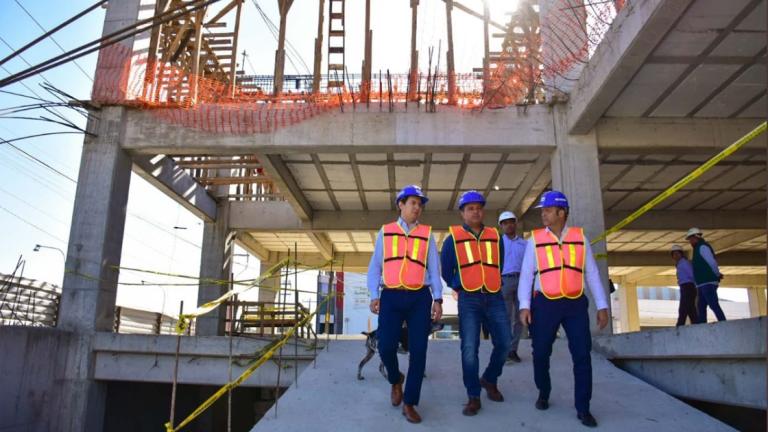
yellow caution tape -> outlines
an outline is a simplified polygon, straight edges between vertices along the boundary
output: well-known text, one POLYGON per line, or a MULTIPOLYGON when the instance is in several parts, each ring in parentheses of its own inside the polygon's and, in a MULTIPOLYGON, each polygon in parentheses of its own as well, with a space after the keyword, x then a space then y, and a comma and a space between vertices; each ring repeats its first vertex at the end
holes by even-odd
POLYGON ((334 296, 330 295, 319 304, 315 312, 308 315, 287 331, 284 336, 256 361, 250 366, 236 379, 226 384, 218 390, 175 427, 169 422, 164 424, 166 432, 175 432, 179 430, 190 423, 230 390, 235 388, 243 382, 257 369, 267 361, 274 356, 278 349, 285 345, 295 332, 301 327, 307 324, 315 315, 320 306, 334 296))
POLYGON ((600 241, 606 239, 609 235, 618 231, 634 221, 657 205, 665 200, 700 176, 721 161, 735 152, 761 134, 766 131, 767 126, 767 122, 763 122, 757 127, 729 146, 677 182, 669 188, 658 195, 634 212, 619 222, 596 238, 592 240, 591 244, 595 244, 600 241))
MULTIPOLYGON (((234 295, 238 295, 254 287, 254 285, 249 286, 240 286, 229 291, 218 298, 209 302, 203 304, 193 311, 189 313, 184 313, 180 314, 176 324, 176 332, 181 335, 188 327, 190 319, 198 317, 207 313, 213 310, 225 301, 234 295)), ((289 258, 285 258, 271 267, 256 280, 260 281, 271 277, 276 273, 284 266, 288 265, 292 260, 289 258)))

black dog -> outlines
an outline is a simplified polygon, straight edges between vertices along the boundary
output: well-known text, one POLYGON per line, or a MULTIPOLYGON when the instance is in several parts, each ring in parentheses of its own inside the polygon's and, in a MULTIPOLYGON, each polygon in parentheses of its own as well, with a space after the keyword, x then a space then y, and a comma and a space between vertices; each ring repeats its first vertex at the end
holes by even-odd
MULTIPOLYGON (((362 370, 366 363, 370 361, 377 351, 378 342, 377 329, 370 332, 362 332, 362 334, 366 335, 366 346, 367 352, 366 354, 359 364, 357 378, 359 380, 363 380, 362 370)), ((400 334, 398 348, 398 353, 403 354, 408 353, 408 334, 407 327, 403 326, 400 334)), ((431 334, 444 328, 444 324, 433 322, 430 331, 431 334)), ((381 361, 379 365, 379 370, 386 380, 387 377, 386 370, 381 361)))

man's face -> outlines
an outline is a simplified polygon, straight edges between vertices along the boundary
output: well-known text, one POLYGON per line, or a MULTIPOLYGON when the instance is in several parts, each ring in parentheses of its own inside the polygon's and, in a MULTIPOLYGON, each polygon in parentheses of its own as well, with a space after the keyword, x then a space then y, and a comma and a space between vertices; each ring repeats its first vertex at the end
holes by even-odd
POLYGON ((558 207, 541 207, 541 213, 542 223, 545 227, 549 227, 555 225, 559 221, 564 222, 565 218, 565 210, 558 207))
POLYGON ((510 236, 514 236, 516 233, 517 222, 515 218, 511 219, 502 220, 501 225, 502 230, 506 235, 510 236))
POLYGON ((409 222, 414 222, 418 220, 422 212, 424 206, 420 198, 415 196, 408 196, 405 200, 401 200, 398 204, 400 210, 400 214, 403 219, 409 222))
POLYGON ((687 239, 691 246, 695 246, 698 242, 699 241, 699 237, 697 235, 693 235, 687 238, 687 239))
POLYGON ((484 209, 482 204, 478 203, 469 203, 462 208, 461 213, 464 223, 468 225, 481 225, 484 218, 484 209))
POLYGON ((682 257, 682 253, 678 251, 673 251, 672 253, 672 257, 675 262, 678 262, 682 257))

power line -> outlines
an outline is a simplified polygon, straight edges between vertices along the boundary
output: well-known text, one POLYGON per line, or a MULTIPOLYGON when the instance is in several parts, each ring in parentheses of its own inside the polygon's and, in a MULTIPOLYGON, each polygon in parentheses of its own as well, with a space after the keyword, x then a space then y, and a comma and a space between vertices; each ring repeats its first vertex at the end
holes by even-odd
POLYGON ((0 210, 3 210, 19 220, 25 224, 30 226, 35 229, 66 245, 68 242, 61 239, 53 234, 42 228, 32 223, 18 215, 17 214, 1 205, 0 206, 0 210))
POLYGON ((7 144, 12 148, 16 150, 35 162, 36 162, 55 173, 77 185, 77 181, 60 171, 43 161, 34 156, 22 149, 0 137, 0 142, 7 144))
MULTIPOLYGON (((14 0, 15 2, 44 33, 48 32, 38 21, 18 0, 14 0)), ((73 60, 74 65, 93 83, 93 78, 78 64, 76 60, 73 60)), ((52 35, 49 35, 48 38, 50 38, 53 43, 63 52, 66 52, 64 48, 60 45, 52 35)))

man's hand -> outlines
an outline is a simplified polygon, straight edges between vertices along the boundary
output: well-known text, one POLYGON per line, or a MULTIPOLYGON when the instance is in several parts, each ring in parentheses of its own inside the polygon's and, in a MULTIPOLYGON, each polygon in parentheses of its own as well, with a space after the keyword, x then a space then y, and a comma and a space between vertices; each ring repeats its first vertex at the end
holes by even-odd
POLYGON ((441 319, 442 315, 442 304, 435 302, 433 302, 432 311, 432 320, 434 321, 438 321, 441 319))
POLYGON ((607 326, 608 322, 608 310, 606 309, 601 309, 597 311, 597 323, 600 330, 604 329, 607 326))
POLYGON ((719 281, 722 281, 724 277, 724 276, 723 274, 719 274, 719 281))
POLYGON ((380 304, 380 299, 373 299, 375 300, 371 300, 369 307, 371 312, 378 315, 379 314, 380 304))
POLYGON ((531 317, 532 319, 531 313, 529 309, 522 309, 519 314, 519 318, 521 323, 525 325, 530 325, 531 323, 531 317))

